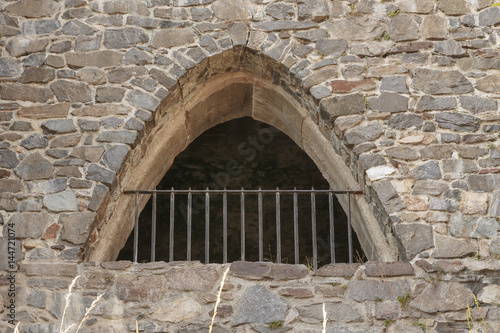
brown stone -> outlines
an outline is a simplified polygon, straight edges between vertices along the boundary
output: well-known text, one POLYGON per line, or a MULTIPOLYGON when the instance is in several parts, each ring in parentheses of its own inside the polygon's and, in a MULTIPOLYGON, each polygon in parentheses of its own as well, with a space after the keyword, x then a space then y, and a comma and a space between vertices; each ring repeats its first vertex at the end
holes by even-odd
POLYGON ((31 0, 21 0, 16 3, 6 7, 5 10, 14 14, 29 18, 49 17, 55 14, 59 9, 61 5, 60 1, 50 0, 38 0, 35 6, 31 0))
POLYGON ((191 291, 195 290, 202 291, 216 289, 219 284, 219 273, 216 267, 207 265, 202 265, 198 266, 190 266, 179 268, 174 268, 166 272, 166 275, 170 288, 186 291, 191 291))
POLYGON ((422 159, 438 160, 441 159, 450 158, 455 150, 455 147, 454 147, 450 145, 434 145, 419 150, 422 159))
POLYGON ((469 288, 462 284, 451 282, 441 282, 436 286, 430 284, 423 292, 410 302, 409 306, 428 313, 462 310, 473 304, 472 292, 469 288))
POLYGON ((57 236, 60 229, 61 228, 59 224, 55 223, 52 224, 52 225, 48 227, 41 239, 44 240, 51 239, 55 239, 57 236))
POLYGON ((0 179, 0 193, 15 193, 20 192, 22 188, 22 184, 20 180, 8 179, 0 179))
POLYGON ((11 84, 3 83, 0 87, 0 98, 6 100, 17 100, 28 101, 38 103, 44 103, 53 97, 52 93, 49 89, 40 87, 23 84, 11 84))
POLYGON ((437 267, 427 261, 422 259, 416 261, 416 264, 423 268, 427 273, 433 273, 437 271, 437 267))
POLYGON ((376 85, 374 81, 369 79, 355 81, 337 80, 331 81, 331 84, 333 92, 342 93, 346 93, 358 91, 370 91, 375 89, 376 85))
POLYGON ((139 276, 135 274, 126 274, 120 275, 116 278, 116 289, 118 298, 124 301, 133 302, 157 302, 163 299, 166 287, 165 282, 165 277, 157 275, 149 276, 139 276))
POLYGON ((24 273, 29 276, 45 276, 68 277, 74 277, 78 274, 77 263, 64 263, 48 262, 46 263, 25 263, 20 265, 20 271, 24 273))
POLYGON ((99 271, 95 272, 90 270, 81 275, 81 276, 77 281, 77 287, 85 289, 98 289, 103 290, 111 286, 114 282, 116 277, 114 273, 106 271, 99 271))
POLYGON ((55 72, 53 69, 45 68, 27 67, 24 71, 21 76, 22 77, 18 80, 22 83, 29 83, 33 82, 38 83, 45 83, 51 81, 55 76, 55 72))
POLYGON ((465 192, 462 198, 461 209, 462 213, 472 215, 478 214, 482 215, 486 214, 488 207, 488 195, 484 193, 477 193, 465 192))
POLYGON ((403 198, 407 209, 411 211, 426 211, 429 207, 429 200, 427 196, 407 196, 403 198))
POLYGON ((431 48, 435 45, 431 42, 411 42, 409 43, 403 44, 399 44, 394 47, 390 50, 389 49, 388 54, 407 53, 419 52, 431 48))
POLYGON ((70 104, 68 103, 60 103, 62 104, 42 105, 38 106, 28 107, 21 108, 18 112, 18 116, 20 117, 32 119, 38 119, 61 118, 66 118, 69 112, 70 104))
POLYGON ((403 279, 399 279, 391 281, 367 280, 358 280, 350 282, 348 286, 347 296, 352 299, 358 302, 367 301, 372 301, 376 299, 389 300, 397 300, 399 296, 404 295, 411 291, 407 280, 403 279))
POLYGON ((498 94, 500 93, 500 75, 489 75, 476 81, 476 88, 484 92, 498 94))
POLYGON ((271 263, 253 262, 236 261, 232 263, 229 273, 235 276, 243 277, 253 279, 261 279, 270 275, 271 273, 271 263))
POLYGON ((155 32, 153 37, 152 46, 156 48, 168 48, 180 46, 188 44, 193 43, 195 39, 195 34, 191 28, 176 28, 172 29, 165 29, 159 30, 155 32))
POLYGON ((322 285, 320 286, 315 286, 315 293, 318 294, 318 293, 324 296, 325 297, 340 297, 344 295, 345 293, 345 288, 343 288, 339 285, 329 286, 331 285, 325 286, 327 285, 322 285))
MULTIPOLYGON (((231 305, 219 305, 217 308, 216 318, 217 317, 224 318, 232 316, 233 312, 233 309, 231 305)), ((209 316, 212 317, 214 313, 214 309, 209 312, 209 316)))
POLYGON ((103 262, 101 263, 101 267, 111 270, 125 270, 132 266, 132 262, 128 261, 113 261, 111 262, 103 262))
POLYGON ((66 54, 66 59, 67 63, 70 68, 93 67, 116 67, 121 65, 122 61, 122 56, 120 52, 116 51, 112 51, 104 50, 106 51, 84 52, 75 52, 66 54))
POLYGON ((469 7, 468 1, 464 0, 440 0, 439 3, 439 9, 443 11, 445 14, 450 15, 462 15, 470 13, 471 11, 469 7))
POLYGON ((296 298, 308 298, 313 297, 313 293, 310 289, 304 288, 284 288, 280 290, 280 294, 283 296, 290 296, 296 298))
POLYGON ((278 264, 273 264, 271 267, 270 277, 276 280, 299 279, 306 277, 308 273, 307 269, 305 265, 300 265, 278 264))
POLYGON ((323 266, 316 271, 315 274, 317 276, 344 277, 348 276, 352 277, 360 266, 359 264, 345 264, 339 263, 341 264, 330 264, 323 266))
POLYGON ((436 39, 438 40, 445 39, 448 33, 448 23, 446 18, 436 15, 430 15, 426 16, 423 22, 423 27, 422 29, 423 37, 427 39, 436 39))
POLYGON ((131 108, 125 106, 110 104, 102 104, 96 105, 86 106, 72 111, 71 114, 75 116, 84 117, 104 117, 112 115, 124 115, 128 114, 131 110, 131 108))
POLYGON ((72 147, 76 146, 80 142, 82 135, 80 134, 70 134, 72 135, 59 136, 52 140, 50 144, 50 148, 72 147))
POLYGON ((414 275, 414 270, 410 263, 406 262, 388 262, 390 263, 382 262, 366 262, 365 265, 365 269, 364 271, 367 276, 372 277, 384 277, 405 276, 409 276, 414 275))
POLYGON ((402 66, 392 65, 383 65, 385 66, 373 67, 369 68, 367 77, 377 77, 375 78, 400 74, 405 74, 409 72, 408 68, 402 66))
POLYGON ((16 38, 10 40, 7 44, 6 49, 12 57, 20 57, 25 55, 44 51, 49 43, 49 39, 39 39, 35 40, 20 38, 16 38))

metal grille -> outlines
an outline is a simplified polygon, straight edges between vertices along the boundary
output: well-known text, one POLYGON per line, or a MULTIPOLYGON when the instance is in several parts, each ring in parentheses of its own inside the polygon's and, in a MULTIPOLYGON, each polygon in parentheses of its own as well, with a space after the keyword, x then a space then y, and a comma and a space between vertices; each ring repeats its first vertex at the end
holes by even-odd
POLYGON ((310 219, 312 235, 312 261, 313 269, 317 269, 318 263, 316 201, 316 197, 320 195, 327 195, 329 204, 329 240, 330 262, 335 264, 335 238, 333 200, 333 195, 347 195, 347 230, 349 263, 353 263, 353 252, 351 218, 351 195, 356 194, 361 194, 361 191, 343 190, 296 190, 283 190, 278 188, 274 190, 247 190, 243 189, 237 190, 213 190, 209 189, 201 190, 176 190, 172 188, 171 190, 130 190, 123 193, 135 195, 135 220, 133 246, 133 261, 137 263, 138 253, 139 223, 139 194, 152 195, 151 257, 152 262, 156 261, 157 195, 170 195, 169 226, 169 262, 174 261, 174 252, 175 204, 177 196, 187 196, 186 218, 187 222, 186 239, 186 255, 187 261, 191 260, 192 235, 193 195, 203 194, 205 198, 204 207, 205 217, 204 221, 205 227, 205 250, 204 259, 205 263, 210 263, 209 251, 210 247, 210 207, 211 195, 222 195, 223 263, 227 263, 228 257, 228 195, 239 195, 240 215, 240 235, 241 249, 240 260, 245 261, 246 239, 245 199, 249 196, 257 196, 258 218, 258 255, 259 261, 264 261, 263 250, 263 195, 275 194, 276 259, 278 263, 282 261, 281 236, 282 232, 281 209, 282 196, 289 195, 293 197, 293 230, 294 260, 295 264, 299 264, 299 205, 298 194, 310 194, 311 215, 310 219))

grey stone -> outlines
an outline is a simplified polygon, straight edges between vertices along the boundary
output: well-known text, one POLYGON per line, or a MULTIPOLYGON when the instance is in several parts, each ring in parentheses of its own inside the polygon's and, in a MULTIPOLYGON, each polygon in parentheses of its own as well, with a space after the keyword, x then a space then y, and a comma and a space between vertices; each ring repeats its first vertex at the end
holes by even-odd
POLYGON ((168 89, 170 89, 177 84, 177 81, 166 74, 164 72, 157 69, 152 69, 151 68, 150 73, 157 81, 168 89))
POLYGON ((16 168, 15 171, 23 180, 31 180, 46 179, 51 177, 54 168, 52 164, 39 153, 37 152, 28 155, 22 160, 16 168))
POLYGON ((118 172, 125 158, 130 150, 130 148, 124 145, 117 145, 111 148, 112 149, 107 150, 103 157, 103 160, 109 168, 113 171, 118 172))
POLYGON ((434 246, 432 226, 421 224, 399 224, 394 227, 394 233, 396 238, 400 256, 402 260, 409 261, 419 253, 434 246))
POLYGON ((300 21, 284 20, 282 21, 270 21, 253 23, 251 27, 257 30, 262 30, 268 32, 272 31, 293 30, 298 30, 309 29, 317 26, 316 22, 309 21, 300 21))
POLYGON ((500 190, 496 190, 498 191, 495 191, 490 203, 489 212, 488 210, 489 215, 496 216, 500 216, 500 190))
POLYGON ((97 121, 80 119, 77 122, 78 126, 80 127, 81 131, 96 131, 99 129, 101 122, 99 121, 97 121))
POLYGON ((489 75, 476 81, 476 88, 482 91, 489 93, 498 93, 500 84, 500 75, 489 75))
POLYGON ((417 195, 434 195, 438 196, 442 194, 444 190, 445 190, 449 187, 444 183, 442 183, 431 180, 417 180, 415 183, 414 187, 412 189, 412 194, 417 195))
POLYGON ((138 28, 122 28, 124 29, 110 30, 106 30, 104 33, 104 46, 109 49, 115 49, 126 48, 140 44, 145 43, 149 41, 149 37, 142 29, 138 28))
POLYGON ((311 20, 316 22, 320 22, 327 18, 328 18, 329 12, 328 2, 325 0, 311 0, 307 1, 298 1, 299 5, 298 6, 298 16, 299 20, 311 20))
MULTIPOLYGON (((163 29, 158 31, 154 33, 153 38, 151 45, 156 48, 169 48, 193 43, 195 35, 191 28, 181 28, 177 29, 163 29)), ((204 46, 200 44, 202 47, 204 46)))
POLYGON ((58 11, 61 6, 60 2, 53 0, 38 0, 37 6, 33 6, 32 1, 28 0, 22 0, 18 2, 5 7, 5 11, 15 14, 28 18, 49 17, 53 15, 58 11))
POLYGON ((359 126, 347 132, 344 137, 344 141, 347 146, 353 146, 358 144, 367 142, 375 140, 383 134, 384 130, 382 126, 379 122, 374 121, 369 123, 364 126, 359 126))
POLYGON ((15 152, 8 150, 0 149, 0 167, 11 169, 15 168, 19 163, 19 161, 15 152))
POLYGON ((92 211, 97 211, 98 208, 108 192, 109 192, 109 188, 107 186, 100 184, 96 184, 90 202, 89 200, 88 209, 92 211))
POLYGON ((473 132, 479 129, 480 123, 480 119, 476 117, 464 114, 453 112, 446 112, 442 113, 435 114, 435 119, 437 122, 439 127, 449 129, 460 131, 473 132))
POLYGON ((434 53, 453 57, 460 57, 467 56, 467 53, 465 49, 461 47, 461 46, 457 41, 453 40, 449 40, 437 42, 435 44, 434 53))
MULTIPOLYGON (((319 41, 319 40, 328 38, 329 34, 328 30, 324 29, 316 29, 314 30, 296 31, 293 35, 300 40, 302 40, 307 43, 319 41)), ((302 46, 297 46, 294 51, 294 55, 295 54, 301 57, 305 57, 313 49, 309 46, 300 45, 302 46)), ((327 43, 326 47, 327 45, 331 43, 327 43)))
POLYGON ((408 97, 403 96, 396 93, 387 92, 383 92, 377 97, 368 99, 368 107, 373 110, 377 111, 386 112, 400 112, 408 110, 408 97))
MULTIPOLYGON (((189 49, 186 53, 189 57, 193 59, 196 63, 200 63, 203 60, 207 58, 207 56, 203 50, 199 47, 194 47, 189 49)), ((236 25, 233 25, 234 30, 232 30, 233 34, 232 36, 233 44, 238 43, 245 43, 246 41, 246 36, 245 34, 244 39, 241 39, 240 30, 240 26, 235 24, 236 25)))
POLYGON ((61 102, 75 102, 86 103, 92 101, 92 94, 91 90, 87 84, 83 83, 69 81, 63 80, 59 80, 50 85, 52 91, 57 98, 61 102))
MULTIPOLYGON (((123 98, 125 91, 125 89, 117 87, 98 87, 96 90, 96 102, 101 103, 107 103, 120 102, 123 98)), ((78 121, 80 125, 80 120, 78 120, 78 121)), ((96 131, 98 127, 94 129, 96 131)))
POLYGON ((233 20, 236 18, 239 20, 245 20, 249 18, 250 14, 247 8, 247 6, 243 1, 239 0, 234 1, 228 0, 223 0, 215 2, 212 6, 212 9, 216 17, 222 20, 228 21, 233 20))
POLYGON ((61 239, 69 242, 73 244, 78 245, 83 244, 86 240, 89 234, 90 227, 96 216, 96 213, 90 212, 79 212, 81 213, 61 214, 58 222, 61 226, 62 224, 61 239))
POLYGON ((447 158, 451 158, 454 151, 455 151, 455 147, 454 147, 450 145, 432 145, 425 148, 420 149, 419 151, 422 158, 422 159, 427 160, 425 159, 437 160, 447 158))
POLYGON ((347 39, 351 41, 362 41, 373 40, 383 34, 383 32, 388 30, 386 25, 377 20, 372 19, 367 14, 362 16, 352 16, 335 21, 335 25, 332 26, 333 37, 343 39, 347 39))
POLYGON ((500 255, 500 237, 497 237, 491 241, 490 246, 490 251, 494 253, 495 254, 500 255))
MULTIPOLYGON (((356 309, 349 305, 344 303, 325 302, 326 320, 330 322, 358 322, 362 321, 362 316, 356 309)), ((322 323, 324 319, 323 316, 323 303, 313 303, 315 304, 301 305, 297 306, 297 310, 299 311, 299 318, 302 322, 309 323, 322 323)))
POLYGON ((352 95, 337 96, 322 100, 321 102, 320 117, 324 120, 326 124, 331 126, 336 117, 346 115, 358 114, 364 112, 365 108, 365 102, 363 97, 359 94, 350 94, 352 95))
POLYGON ((64 249, 58 257, 67 260, 78 260, 80 251, 80 249, 79 247, 75 247, 73 248, 68 248, 64 249))
POLYGON ((460 72, 455 70, 451 71, 440 71, 421 68, 414 69, 412 84, 414 89, 429 94, 462 94, 472 92, 474 89, 471 83, 460 72))
POLYGON ((440 171, 438 162, 434 161, 431 161, 413 169, 410 171, 410 175, 416 179, 441 179, 441 171, 440 171))
POLYGON ((127 25, 132 25, 137 26, 148 29, 154 29, 158 28, 160 22, 161 21, 155 18, 145 17, 135 16, 129 15, 127 18, 127 25))
POLYGON ((47 181, 39 182, 28 182, 28 186, 30 190, 31 193, 50 194, 60 192, 66 189, 67 182, 67 178, 56 178, 47 181))
POLYGON ((28 67, 23 72, 19 81, 23 83, 29 83, 33 82, 38 83, 45 83, 53 80, 55 76, 55 71, 52 69, 48 68, 44 68, 28 67))
POLYGON ((236 306, 236 309, 231 322, 231 326, 235 326, 247 323, 260 323, 265 324, 278 321, 284 321, 289 307, 289 305, 286 300, 271 293, 264 286, 258 285, 253 285, 246 288, 236 306))
POLYGON ((389 22, 389 32, 391 40, 398 42, 405 41, 415 40, 419 38, 419 27, 417 23, 412 19, 412 17, 406 14, 399 14, 392 17, 389 22))
POLYGON ((67 35, 76 36, 82 36, 82 35, 86 36, 93 35, 95 31, 92 27, 77 20, 69 20, 62 28, 62 32, 67 35))
POLYGON ((442 168, 443 172, 448 173, 473 173, 478 172, 478 167, 475 161, 468 159, 446 159, 442 161, 442 168))
POLYGON ((335 57, 338 57, 345 53, 347 46, 347 40, 343 39, 328 39, 319 39, 315 45, 315 49, 322 55, 327 55, 335 57))
POLYGON ((392 213, 397 212, 404 208, 405 205, 398 193, 393 186, 389 180, 385 179, 385 180, 378 181, 372 184, 372 186, 378 198, 382 204, 388 214, 392 213))
POLYGON ((71 119, 61 119, 59 120, 53 120, 47 121, 41 124, 42 129, 44 130, 44 134, 52 134, 69 133, 77 131, 71 119))
POLYGON ((315 86, 317 87, 312 87, 310 90, 311 95, 317 100, 319 100, 329 96, 331 93, 329 89, 325 87, 321 86, 315 86))
POLYGON ((134 91, 130 91, 127 95, 127 100, 133 105, 140 108, 143 108, 150 111, 155 111, 156 108, 160 103, 161 102, 154 97, 148 94, 142 92, 138 90, 132 90, 134 91))
POLYGON ((127 64, 133 64, 142 66, 147 64, 151 64, 153 61, 151 56, 145 52, 134 48, 126 52, 124 56, 124 63, 127 64))
POLYGON ((369 168, 377 166, 386 165, 387 163, 385 159, 385 158, 378 154, 364 154, 359 157, 358 162, 361 167, 365 170, 369 169, 369 168))
POLYGON ((35 199, 31 200, 27 200, 22 202, 19 206, 19 211, 24 212, 39 212, 43 209, 43 204, 41 199, 35 199))
POLYGON ((441 133, 441 143, 459 143, 460 141, 460 136, 459 134, 445 133, 441 133))
POLYGON ((482 112, 491 111, 497 111, 498 109, 496 100, 492 99, 478 97, 468 96, 460 96, 459 98, 460 104, 463 108, 475 114, 482 112))
POLYGON ((40 52, 44 52, 49 42, 47 39, 38 39, 34 40, 21 38, 10 39, 5 48, 9 54, 13 57, 19 57, 30 54, 40 52))
POLYGON ((58 136, 54 139, 52 140, 50 144, 50 148, 68 147, 72 147, 76 146, 80 142, 82 135, 80 134, 69 134, 71 135, 66 135, 58 136))
POLYGON ((27 21, 23 23, 23 35, 40 35, 49 34, 55 32, 62 26, 59 20, 50 19, 52 20, 43 20, 31 21, 27 21))
POLYGON ((0 179, 0 193, 13 193, 20 192, 22 188, 22 185, 20 180, 6 179, 0 179))
POLYGON ((472 238, 492 238, 497 236, 500 229, 500 225, 496 218, 491 217, 477 216, 469 216, 457 214, 452 216, 449 227, 450 236, 451 235, 455 237, 472 238))
POLYGON ((190 9, 190 12, 192 20, 197 22, 210 21, 213 15, 213 12, 208 8, 202 8, 194 7, 190 9))
POLYGON ((131 131, 105 131, 107 132, 103 132, 98 136, 97 141, 100 142, 112 142, 119 143, 134 144, 137 138, 137 132, 131 131))
POLYGON ((101 40, 101 36, 78 36, 75 41, 75 45, 74 50, 77 51, 91 51, 98 50, 100 47, 101 40))
POLYGON ((366 280, 356 280, 349 283, 348 287, 347 296, 352 299, 358 302, 371 301, 377 299, 397 301, 398 296, 404 295, 410 292, 410 287, 406 279, 400 279, 392 281, 386 281, 370 280, 366 280))
POLYGON ((43 201, 44 206, 50 211, 55 212, 74 211, 78 211, 78 201, 74 192, 69 190, 64 191, 55 193, 44 196, 43 201))
POLYGON ((45 308, 46 304, 47 294, 43 291, 34 291, 30 293, 28 300, 28 304, 35 307, 40 308, 45 308))
POLYGON ((382 91, 387 91, 406 94, 410 92, 409 91, 406 85, 405 78, 405 76, 392 76, 390 77, 386 77, 382 78, 380 89, 382 91))
POLYGON ((242 22, 238 22, 233 24, 229 31, 230 36, 232 43, 234 46, 239 45, 245 45, 247 41, 248 37, 248 28, 246 24, 242 22))
POLYGON ((432 198, 429 203, 429 209, 431 210, 444 211, 453 212, 457 211, 459 207, 458 203, 454 200, 449 199, 433 198, 432 198))
POLYGON ((66 59, 67 63, 70 68, 93 67, 115 67, 121 65, 122 61, 122 56, 120 52, 115 51, 103 50, 105 51, 85 52, 72 52, 66 54, 66 59))
POLYGON ((385 153, 388 157, 397 159, 406 160, 415 160, 419 159, 420 156, 417 150, 409 147, 403 147, 396 147, 386 148, 385 153))
POLYGON ((500 14, 500 8, 498 7, 492 7, 480 12, 478 16, 478 25, 481 26, 489 26, 498 25, 500 14))
POLYGON ((51 260, 55 259, 54 250, 45 248, 36 248, 30 253, 29 258, 29 259, 34 260, 51 260))
POLYGON ((437 15, 429 15, 424 18, 422 25, 422 34, 424 38, 429 39, 445 39, 448 33, 448 20, 444 17, 437 15))
POLYGON ((16 59, 4 58, 0 58, 0 77, 13 77, 19 75, 21 72, 21 67, 19 62, 20 61, 16 59))
MULTIPOLYGON (((46 226, 53 221, 53 217, 46 213, 38 213, 24 212, 22 213, 16 213, 9 219, 8 223, 13 223, 16 234, 16 238, 20 239, 31 238, 35 239, 40 238, 45 230, 46 226)), ((4 237, 8 236, 7 235, 7 228, 4 228, 4 237)))
MULTIPOLYGON (((302 85, 305 89, 309 89, 313 86, 321 83, 331 78, 337 77, 338 73, 337 68, 326 67, 321 69, 314 71, 309 75, 302 80, 302 85)), ((352 95, 350 96, 341 96, 337 97, 336 101, 345 101, 346 98, 357 99, 357 104, 354 106, 359 106, 359 96, 352 95)))
POLYGON ((31 123, 23 121, 16 121, 14 122, 13 122, 9 129, 9 130, 14 131, 31 131, 33 130, 33 126, 32 128, 31 123))
POLYGON ((395 114, 397 115, 392 115, 387 124, 390 128, 399 129, 407 129, 411 128, 420 129, 422 125, 423 122, 421 117, 417 115, 405 114, 395 114))
POLYGON ((292 18, 294 14, 294 9, 291 5, 283 3, 272 3, 267 6, 265 10, 266 15, 272 16, 273 18, 277 19, 281 19, 292 18))
POLYGON ((139 131, 143 129, 145 124, 136 118, 130 118, 125 124, 124 128, 130 130, 134 130, 139 131))
POLYGON ((472 305, 473 304, 472 293, 471 289, 462 284, 454 282, 440 282, 436 285, 430 283, 425 290, 421 294, 416 296, 409 304, 411 307, 427 313, 431 313, 462 310, 472 305))
POLYGON ((103 183, 107 185, 111 185, 114 180, 116 174, 114 172, 104 168, 96 164, 93 163, 89 165, 86 175, 86 179, 95 180, 103 183))

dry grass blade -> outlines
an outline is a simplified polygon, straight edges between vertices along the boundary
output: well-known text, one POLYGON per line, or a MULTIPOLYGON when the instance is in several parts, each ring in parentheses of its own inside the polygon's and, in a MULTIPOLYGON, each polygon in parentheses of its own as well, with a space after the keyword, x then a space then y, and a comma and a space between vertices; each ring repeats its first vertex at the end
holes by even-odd
POLYGON ((20 323, 19 321, 15 327, 14 332, 15 333, 19 333, 19 327, 20 323))
POLYGON ((229 266, 224 273, 222 278, 219 290, 217 297, 217 300, 215 306, 214 311, 209 329, 209 333, 213 332, 212 331, 213 326, 214 322, 217 312, 217 308, 220 302, 221 295, 225 281, 226 276, 229 270, 229 266))
POLYGON ((91 305, 87 310, 78 327, 76 331, 76 333, 78 333, 78 332, 83 324, 83 323, 86 319, 90 313, 95 307, 96 305, 100 300, 104 294, 105 293, 103 293, 96 298, 91 305))
POLYGON ((322 307, 323 315, 323 326, 322 333, 326 333, 327 314, 326 310, 325 309, 325 303, 323 303, 323 309, 322 307))
POLYGON ((72 294, 73 288, 76 283, 76 282, 80 276, 76 276, 73 280, 69 287, 69 289, 67 294, 65 297, 65 305, 61 321, 60 330, 61 333, 63 333, 67 332, 69 328, 70 328, 75 325, 72 325, 64 330, 63 329, 64 321, 67 309, 68 309, 69 305, 69 300, 72 294))

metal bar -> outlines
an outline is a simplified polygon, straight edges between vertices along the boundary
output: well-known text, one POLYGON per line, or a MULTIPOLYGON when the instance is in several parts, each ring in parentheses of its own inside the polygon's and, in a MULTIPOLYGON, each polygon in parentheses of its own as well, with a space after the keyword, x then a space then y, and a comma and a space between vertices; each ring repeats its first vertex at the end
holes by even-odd
POLYGON ((299 239, 298 218, 298 197, 297 192, 293 192, 293 204, 294 224, 294 250, 295 264, 299 264, 299 239))
POLYGON ((170 194, 170 220, 169 241, 169 262, 173 262, 174 246, 174 215, 175 211, 174 207, 175 199, 175 193, 172 191, 170 194))
POLYGON ((276 261, 277 263, 281 263, 281 220, 280 199, 280 195, 279 188, 277 188, 276 197, 276 244, 277 248, 276 261))
POLYGON ((138 258, 138 241, 139 217, 138 198, 138 194, 136 191, 135 196, 135 215, 134 234, 133 253, 133 262, 137 262, 138 258))
POLYGON ((188 200, 187 215, 187 261, 191 261, 191 245, 192 225, 192 192, 188 192, 188 197, 187 202, 188 200))
POLYGON ((347 207, 347 211, 348 237, 348 241, 349 259, 349 263, 353 263, 353 251, 352 238, 351 219, 351 211, 350 194, 348 194, 347 207))
MULTIPOLYGON (((207 190, 177 190, 173 189, 171 190, 127 190, 122 193, 127 194, 132 194, 136 193, 143 194, 151 194, 154 192, 161 194, 169 193, 173 192, 178 194, 185 193, 205 193, 207 190)), ((353 190, 314 190, 315 193, 322 193, 345 194, 349 193, 354 194, 363 194, 363 191, 353 190)), ((259 190, 243 190, 209 190, 210 193, 242 193, 240 192, 249 193, 258 193, 259 190)), ((281 193, 285 193, 292 194, 295 192, 300 193, 311 193, 313 190, 279 190, 280 194, 281 193)), ((261 193, 274 193, 278 192, 278 190, 260 190, 261 193)))
POLYGON ((315 192, 311 191, 311 214, 312 232, 312 236, 313 256, 313 269, 316 270, 317 268, 317 245, 316 224, 316 207, 315 196, 315 192))
POLYGON ((209 193, 207 187, 207 191, 205 195, 205 264, 209 264, 209 231, 210 225, 209 227, 210 221, 209 223, 210 217, 210 198, 209 193))
POLYGON ((335 263, 335 248, 334 227, 334 216, 333 199, 333 195, 334 194, 330 193, 328 194, 329 198, 329 214, 330 234, 330 251, 331 263, 335 263))
POLYGON ((227 194, 225 191, 223 194, 223 264, 227 264, 227 194))
POLYGON ((245 198, 244 193, 242 187, 242 191, 240 197, 241 217, 241 261, 245 261, 245 198))
MULTIPOLYGON (((259 261, 262 262, 263 260, 263 209, 262 196, 262 192, 258 192, 258 230, 259 236, 258 234, 259 240, 259 261)), ((259 190, 261 189, 259 186, 259 190)))
POLYGON ((156 226, 157 220, 156 222, 157 208, 157 196, 156 192, 153 193, 152 214, 152 220, 151 241, 151 262, 155 262, 156 238, 156 226))

